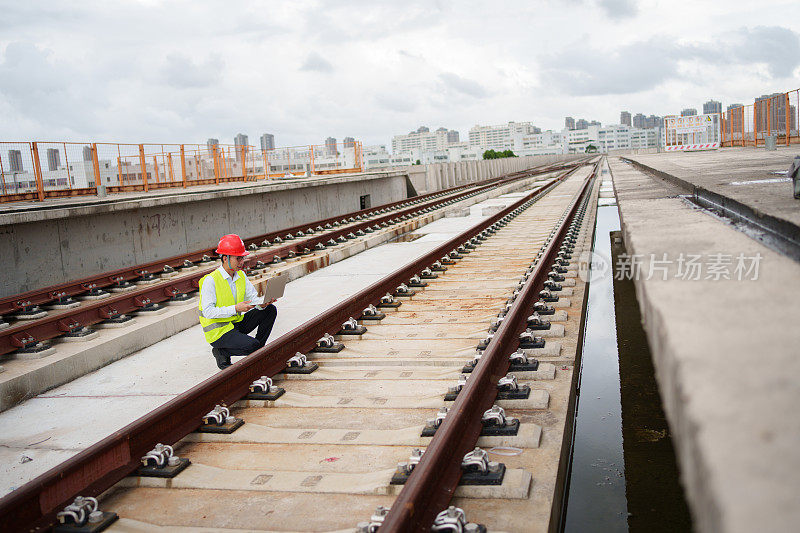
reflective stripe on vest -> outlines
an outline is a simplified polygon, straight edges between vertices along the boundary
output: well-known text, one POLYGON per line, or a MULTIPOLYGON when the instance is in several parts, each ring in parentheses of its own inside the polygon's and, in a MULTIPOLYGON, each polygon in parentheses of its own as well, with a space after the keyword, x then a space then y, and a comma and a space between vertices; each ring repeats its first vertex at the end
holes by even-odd
POLYGON ((217 340, 233 328, 233 323, 241 321, 244 316, 237 314, 231 317, 224 318, 210 319, 203 316, 203 311, 202 290, 203 284, 210 275, 215 285, 216 301, 216 307, 227 307, 244 301, 245 293, 245 277, 243 273, 238 275, 235 281, 236 297, 231 293, 230 286, 228 282, 218 269, 203 277, 200 283, 199 321, 203 328, 204 335, 207 342, 211 343, 217 340))

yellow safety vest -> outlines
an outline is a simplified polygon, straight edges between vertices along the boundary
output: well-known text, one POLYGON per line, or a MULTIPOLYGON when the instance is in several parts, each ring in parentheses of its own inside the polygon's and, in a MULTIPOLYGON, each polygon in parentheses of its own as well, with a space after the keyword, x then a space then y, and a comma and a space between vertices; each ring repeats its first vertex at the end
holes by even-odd
POLYGON ((233 323, 241 321, 244 316, 237 314, 231 317, 224 318, 210 319, 203 316, 202 285, 210 275, 213 278, 215 286, 217 307, 227 307, 244 301, 245 295, 245 276, 240 274, 235 281, 236 293, 236 298, 231 292, 229 284, 218 269, 202 278, 200 283, 199 320, 203 328, 204 335, 207 342, 211 343, 217 340, 229 331, 233 329, 233 323))

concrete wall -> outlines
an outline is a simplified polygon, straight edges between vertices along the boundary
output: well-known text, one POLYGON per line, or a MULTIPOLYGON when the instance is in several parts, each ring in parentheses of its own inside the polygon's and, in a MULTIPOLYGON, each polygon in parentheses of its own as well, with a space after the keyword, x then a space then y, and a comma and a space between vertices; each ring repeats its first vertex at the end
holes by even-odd
POLYGON ((627 149, 611 150, 605 155, 612 156, 635 155, 661 153, 661 150, 657 147, 650 147, 652 148, 631 149, 627 149))
POLYGON ((4 297, 108 271, 153 261, 213 246, 222 234, 237 233, 246 238, 360 209, 360 197, 368 193, 373 206, 401 200, 407 197, 406 175, 398 173, 369 179, 328 180, 314 186, 259 190, 233 195, 220 192, 201 195, 202 199, 188 199, 184 195, 131 201, 99 205, 79 204, 63 210, 62 216, 45 216, 40 212, 31 212, 20 216, 0 215, 0 255, 4 260, 0 296, 4 297))
POLYGON ((516 172, 558 161, 568 161, 586 156, 581 155, 550 155, 532 156, 487 160, 441 163, 414 166, 397 169, 407 173, 410 181, 417 193, 424 194, 476 181, 495 178, 505 174, 516 172))

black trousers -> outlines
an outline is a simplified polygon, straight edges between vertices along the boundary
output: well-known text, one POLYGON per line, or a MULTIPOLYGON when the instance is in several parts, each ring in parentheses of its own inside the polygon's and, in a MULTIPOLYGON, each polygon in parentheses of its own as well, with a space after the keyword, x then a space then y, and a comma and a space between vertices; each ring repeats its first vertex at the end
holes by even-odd
POLYGON ((270 334, 277 316, 277 308, 271 304, 263 309, 254 308, 245 313, 242 320, 233 324, 234 328, 215 341, 211 345, 219 350, 228 357, 235 356, 245 356, 264 346, 270 334), (257 328, 255 339, 247 334, 257 328))

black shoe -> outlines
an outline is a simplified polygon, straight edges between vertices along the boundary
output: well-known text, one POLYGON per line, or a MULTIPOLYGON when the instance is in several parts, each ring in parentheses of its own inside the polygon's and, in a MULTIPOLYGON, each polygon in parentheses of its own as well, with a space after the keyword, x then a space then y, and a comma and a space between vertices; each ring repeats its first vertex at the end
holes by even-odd
POLYGON ((221 350, 217 348, 212 348, 212 353, 217 363, 218 368, 223 369, 228 368, 232 364, 229 356, 223 354, 221 350))

